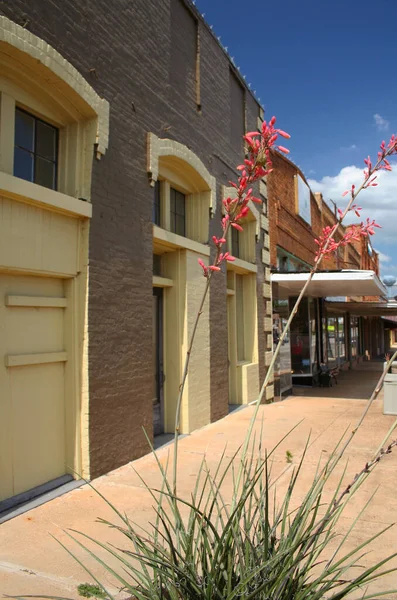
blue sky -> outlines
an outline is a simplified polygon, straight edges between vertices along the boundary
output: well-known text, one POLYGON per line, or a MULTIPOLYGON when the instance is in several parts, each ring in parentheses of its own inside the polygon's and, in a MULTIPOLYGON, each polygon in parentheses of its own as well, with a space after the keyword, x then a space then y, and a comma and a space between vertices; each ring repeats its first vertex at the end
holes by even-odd
MULTIPOLYGON (((364 166, 363 159, 369 154, 375 159, 379 143, 397 131, 397 56, 394 43, 397 19, 397 0, 316 0, 286 0, 275 2, 232 0, 196 0, 196 5, 222 42, 260 99, 269 119, 275 113, 279 126, 292 134, 289 142, 290 158, 301 167, 314 191, 322 191, 326 199, 331 198, 343 207, 341 193, 349 183, 356 183, 364 166)), ((374 217, 383 227, 372 240, 382 259, 382 274, 397 274, 397 157, 394 172, 382 174, 379 186, 363 192, 360 198, 364 216, 374 217)))

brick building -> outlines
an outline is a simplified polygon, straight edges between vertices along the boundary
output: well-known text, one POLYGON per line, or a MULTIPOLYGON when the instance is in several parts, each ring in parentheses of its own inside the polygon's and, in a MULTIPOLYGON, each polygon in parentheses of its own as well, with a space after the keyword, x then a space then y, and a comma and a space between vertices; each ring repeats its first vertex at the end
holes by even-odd
MULTIPOLYGON (((379 280, 379 259, 368 238, 361 238, 358 242, 344 247, 339 247, 337 252, 321 263, 320 274, 315 276, 296 316, 292 322, 289 336, 282 350, 275 374, 275 397, 289 393, 293 383, 311 384, 317 382, 320 371, 326 368, 353 366, 355 362, 380 356, 385 350, 385 321, 381 318, 380 307, 385 290, 379 280)), ((279 330, 286 321, 305 279, 305 274, 313 266, 316 249, 315 238, 320 236, 324 227, 333 227, 337 220, 336 211, 327 204, 321 194, 311 191, 303 174, 297 166, 287 158, 276 152, 273 156, 273 172, 268 178, 269 233, 271 241, 270 262, 273 273, 272 277, 274 334, 276 342, 279 330)), ((346 229, 340 227, 335 239, 340 239, 346 229)))
MULTIPOLYGON (((103 0, 60 4, 45 0, 38 3, 18 0, 3 3, 0 27, 0 188, 1 192, 0 299, 1 350, 0 384, 3 400, 0 409, 0 501, 14 500, 66 481, 74 471, 92 479, 149 451, 142 427, 150 434, 173 431, 175 405, 185 352, 204 283, 196 259, 209 260, 211 235, 220 233, 221 202, 243 153, 242 133, 257 128, 263 110, 198 12, 188 0, 151 0, 121 1, 116 12, 103 0)), ((271 351, 271 304, 266 186, 261 184, 263 207, 252 207, 242 237, 229 241, 238 259, 216 278, 202 316, 182 406, 181 431, 186 433, 228 414, 228 404, 245 404, 256 397, 271 351)))

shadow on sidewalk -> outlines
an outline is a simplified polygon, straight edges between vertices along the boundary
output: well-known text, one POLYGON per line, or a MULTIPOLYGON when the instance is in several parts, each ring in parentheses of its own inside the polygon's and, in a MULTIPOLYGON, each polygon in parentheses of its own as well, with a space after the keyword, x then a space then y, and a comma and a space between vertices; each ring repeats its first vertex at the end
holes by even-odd
POLYGON ((361 400, 367 400, 371 395, 383 370, 383 360, 375 360, 361 363, 350 370, 344 370, 340 372, 337 378, 338 382, 336 386, 334 382, 332 387, 322 388, 318 386, 310 387, 298 386, 294 386, 293 390, 294 396, 300 396, 324 398, 356 399, 361 400))

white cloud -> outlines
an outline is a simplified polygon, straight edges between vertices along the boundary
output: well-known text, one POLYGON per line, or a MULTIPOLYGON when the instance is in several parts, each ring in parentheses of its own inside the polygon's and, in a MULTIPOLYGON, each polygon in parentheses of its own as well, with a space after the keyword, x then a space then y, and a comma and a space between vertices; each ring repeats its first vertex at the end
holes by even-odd
POLYGON ((357 150, 357 148, 356 144, 351 144, 351 146, 341 146, 341 148, 340 148, 342 152, 349 152, 349 150, 357 150))
POLYGON ((373 116, 375 124, 379 132, 380 131, 387 131, 389 128, 390 122, 380 115, 380 114, 377 113, 373 115, 373 116))
POLYGON ((388 265, 390 264, 386 265, 386 266, 381 263, 380 268, 381 266, 381 278, 388 275, 397 276, 397 266, 393 265, 394 264, 388 265))
POLYGON ((358 149, 356 144, 353 144, 349 146, 343 146, 339 149, 342 151, 350 151, 358 149))
MULTIPOLYGON (((363 190, 357 198, 357 204, 363 208, 360 219, 364 220, 368 217, 373 219, 383 227, 377 230, 373 240, 376 246, 379 243, 394 245, 389 249, 392 254, 396 247, 397 235, 397 163, 390 163, 393 169, 391 172, 383 171, 379 172, 377 180, 378 186, 363 190)), ((313 192, 321 192, 326 200, 332 199, 341 209, 346 205, 347 197, 342 199, 342 193, 346 190, 350 189, 352 184, 360 185, 363 180, 363 169, 353 166, 345 166, 335 177, 325 176, 319 181, 309 178, 308 182, 313 192)), ((348 215, 346 223, 360 221, 353 213, 348 215)))
POLYGON ((391 262, 392 259, 393 258, 388 255, 385 254, 380 251, 376 250, 378 254, 380 263, 381 263, 384 268, 386 264, 391 262))

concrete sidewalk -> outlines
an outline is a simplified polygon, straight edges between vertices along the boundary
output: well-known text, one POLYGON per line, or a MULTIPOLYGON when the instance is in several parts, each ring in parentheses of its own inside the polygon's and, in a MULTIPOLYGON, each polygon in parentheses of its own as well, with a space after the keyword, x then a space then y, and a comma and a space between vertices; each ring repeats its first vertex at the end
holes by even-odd
MULTIPOLYGON (((115 521, 114 515, 104 501, 99 498, 90 487, 84 486, 0 525, 0 594, 43 594, 77 598, 76 585, 92 580, 55 540, 52 536, 73 547, 63 530, 75 529, 120 546, 120 537, 112 530, 94 521, 99 517, 115 521)), ((350 428, 358 419, 379 376, 380 364, 366 363, 357 370, 341 373, 338 386, 325 389, 296 389, 296 395, 280 403, 262 406, 256 429, 260 429, 263 417, 264 442, 269 450, 299 422, 303 421, 280 446, 275 454, 275 469, 278 474, 289 468, 286 461, 286 450, 291 453, 296 464, 310 433, 311 443, 297 492, 302 495, 311 482, 319 457, 328 455, 344 431, 350 428)), ((191 489, 203 455, 207 455, 209 464, 214 466, 226 446, 226 455, 231 456, 242 443, 253 409, 249 407, 238 411, 180 441, 179 479, 181 495, 187 494, 191 489)), ((397 519, 397 450, 382 461, 346 510, 340 522, 340 532, 346 531, 373 491, 379 486, 379 490, 366 512, 364 519, 357 525, 348 544, 350 549, 397 519)), ((146 526, 152 519, 151 501, 134 469, 153 487, 159 487, 160 478, 153 455, 149 455, 96 480, 94 486, 121 510, 126 512, 136 524, 146 526)), ((383 416, 381 398, 376 401, 346 454, 349 461, 346 479, 348 483, 372 455, 394 421, 394 416, 383 416)), ((373 552, 363 560, 368 564, 397 551, 397 531, 393 528, 372 546, 373 552)), ((390 574, 377 585, 377 590, 397 588, 397 574, 390 574)), ((115 591, 108 576, 88 557, 85 562, 115 591)), ((156 451, 164 466, 173 446, 167 446, 156 451)), ((280 479, 280 487, 286 484, 290 471, 280 479)), ((397 559, 392 564, 397 568, 397 559)), ((386 597, 397 598, 397 594, 386 597)))

